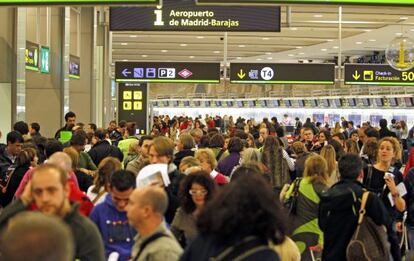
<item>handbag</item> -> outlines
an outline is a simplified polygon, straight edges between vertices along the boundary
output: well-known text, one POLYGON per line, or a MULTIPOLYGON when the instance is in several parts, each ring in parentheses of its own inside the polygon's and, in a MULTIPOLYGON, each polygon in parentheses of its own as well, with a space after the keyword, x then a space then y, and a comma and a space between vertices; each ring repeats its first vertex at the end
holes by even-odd
POLYGON ((292 184, 290 185, 293 186, 293 190, 292 193, 289 198, 286 199, 283 204, 284 208, 287 209, 289 215, 296 215, 297 201, 299 194, 299 189, 302 178, 296 178, 292 184))

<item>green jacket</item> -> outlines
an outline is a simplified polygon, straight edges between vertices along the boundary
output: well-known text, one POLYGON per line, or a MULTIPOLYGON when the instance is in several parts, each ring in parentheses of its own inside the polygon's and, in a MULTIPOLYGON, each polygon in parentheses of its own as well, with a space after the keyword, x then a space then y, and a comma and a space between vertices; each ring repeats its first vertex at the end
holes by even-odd
POLYGON ((80 154, 79 164, 79 168, 83 168, 89 170, 97 170, 97 166, 94 163, 89 154, 83 151, 81 151, 80 154))
POLYGON ((127 159, 128 155, 129 148, 130 144, 136 141, 138 141, 138 138, 134 136, 132 136, 127 139, 119 141, 118 146, 119 150, 120 149, 124 156, 124 160, 127 159))
MULTIPOLYGON (((105 257, 103 241, 95 224, 88 218, 80 214, 78 210, 78 204, 72 204, 71 211, 62 220, 69 225, 74 236, 75 248, 75 259, 78 259, 82 261, 105 261, 105 257)), ((3 211, 0 216, 0 228, 4 228, 12 217, 21 212, 30 210, 24 205, 21 199, 17 199, 17 200, 8 205, 3 211)))

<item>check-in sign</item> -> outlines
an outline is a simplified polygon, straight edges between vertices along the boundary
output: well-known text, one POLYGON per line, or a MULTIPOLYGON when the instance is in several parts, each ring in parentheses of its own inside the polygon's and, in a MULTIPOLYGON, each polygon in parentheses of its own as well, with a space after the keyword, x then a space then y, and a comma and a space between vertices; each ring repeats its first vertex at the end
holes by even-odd
POLYGON ((414 70, 404 71, 399 71, 392 68, 391 66, 383 64, 345 64, 345 84, 350 85, 414 85, 414 70))

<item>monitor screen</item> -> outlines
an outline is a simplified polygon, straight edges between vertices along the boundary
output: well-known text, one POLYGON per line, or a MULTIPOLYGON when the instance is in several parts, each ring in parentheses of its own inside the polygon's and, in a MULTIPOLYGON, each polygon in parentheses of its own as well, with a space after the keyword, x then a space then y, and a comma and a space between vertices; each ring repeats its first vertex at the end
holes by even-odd
POLYGON ((211 101, 205 101, 205 105, 206 107, 210 107, 211 105, 211 101))
POLYGON ((153 102, 153 107, 158 107, 159 105, 157 101, 153 102))
POLYGON ((397 107, 399 105, 398 98, 389 98, 389 103, 391 107, 397 107))
POLYGON ((412 97, 406 97, 404 98, 406 106, 409 107, 413 107, 414 103, 414 102, 412 97))
POLYGON ((163 105, 164 107, 168 107, 169 105, 169 101, 163 101, 163 105))
POLYGON ((185 101, 183 102, 185 107, 190 107, 190 101, 185 101))
POLYGON ((193 101, 194 105, 194 106, 199 107, 201 106, 201 102, 199 101, 193 101))
POLYGON ((318 100, 314 99, 315 100, 311 100, 311 106, 314 107, 318 107, 318 100))
POLYGON ((236 102, 237 106, 237 107, 241 108, 244 107, 243 102, 242 101, 238 101, 236 102))
POLYGON ((305 107, 305 100, 298 100, 298 106, 301 107, 305 107))
POLYGON ((228 107, 233 107, 233 101, 228 101, 226 102, 227 106, 228 107))
POLYGON ((362 98, 362 102, 363 106, 370 106, 371 104, 371 102, 369 98, 362 98))
POLYGON ((279 107, 280 105, 280 101, 278 100, 273 100, 273 106, 275 107, 279 107))
POLYGON ((348 101, 348 103, 350 107, 354 107, 358 104, 357 103, 355 98, 349 98, 348 101))
POLYGON ((384 106, 384 102, 383 98, 375 98, 375 102, 378 107, 383 107, 384 106))
POLYGON ((322 105, 325 107, 330 107, 330 100, 328 99, 323 99, 322 101, 322 105))
POLYGON ((291 107, 292 105, 292 101, 290 100, 285 100, 285 106, 287 107, 291 107))
POLYGON ((342 107, 343 105, 341 99, 334 99, 335 106, 338 107, 342 107))
POLYGON ((248 101, 248 106, 251 107, 255 107, 256 105, 255 101, 248 101))
POLYGON ((216 108, 217 107, 221 107, 222 105, 222 101, 215 101, 216 108))
POLYGON ((267 101, 265 100, 261 100, 260 102, 260 106, 263 107, 267 107, 267 101))
POLYGON ((178 107, 179 103, 178 101, 172 101, 172 106, 177 107, 178 107))

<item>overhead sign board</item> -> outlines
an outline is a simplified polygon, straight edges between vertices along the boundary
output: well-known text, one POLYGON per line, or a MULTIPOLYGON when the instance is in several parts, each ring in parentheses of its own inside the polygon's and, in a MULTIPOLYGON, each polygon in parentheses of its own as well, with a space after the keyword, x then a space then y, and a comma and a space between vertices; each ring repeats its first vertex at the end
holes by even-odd
POLYGON ((335 83, 335 64, 288 64, 290 63, 282 64, 246 63, 232 63, 230 66, 230 83, 250 83, 273 84, 325 84, 330 85, 335 83))
POLYGON ((13 5, 52 5, 50 4, 59 5, 89 5, 116 5, 114 4, 121 5, 149 5, 154 6, 160 4, 160 0, 68 0, 70 1, 64 0, 0 0, 0 5, 8 5, 12 6, 13 5))
POLYGON ((117 82, 145 82, 152 83, 150 82, 165 83, 220 83, 220 63, 163 63, 141 62, 116 62, 115 67, 115 77, 117 82))
POLYGON ((25 57, 25 61, 26 69, 34 71, 39 71, 39 46, 38 44, 27 41, 26 42, 25 57))
POLYGON ((49 73, 50 71, 50 51, 49 47, 42 46, 40 52, 41 59, 40 60, 40 72, 43 73, 49 73))
POLYGON ((400 71, 393 69, 390 65, 372 64, 345 64, 345 84, 350 85, 414 85, 414 69, 407 71, 400 71))
POLYGON ((280 32, 280 7, 276 6, 268 7, 239 7, 207 6, 197 6, 194 0, 163 0, 162 8, 146 7, 114 7, 110 8, 110 30, 117 31, 237 31, 270 32, 280 32))
POLYGON ((344 5, 342 4, 359 5, 414 5, 414 0, 196 0, 200 4, 220 4, 224 5, 233 4, 248 4, 252 5, 263 4, 337 4, 344 5))

